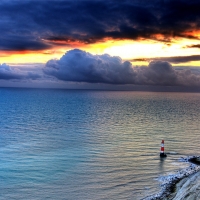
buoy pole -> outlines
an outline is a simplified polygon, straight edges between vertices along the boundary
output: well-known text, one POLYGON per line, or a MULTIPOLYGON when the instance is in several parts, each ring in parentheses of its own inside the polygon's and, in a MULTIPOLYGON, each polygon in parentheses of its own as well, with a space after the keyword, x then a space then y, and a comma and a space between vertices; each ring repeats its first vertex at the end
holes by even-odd
POLYGON ((163 141, 162 139, 161 144, 160 157, 166 157, 167 156, 164 152, 164 139, 163 141))

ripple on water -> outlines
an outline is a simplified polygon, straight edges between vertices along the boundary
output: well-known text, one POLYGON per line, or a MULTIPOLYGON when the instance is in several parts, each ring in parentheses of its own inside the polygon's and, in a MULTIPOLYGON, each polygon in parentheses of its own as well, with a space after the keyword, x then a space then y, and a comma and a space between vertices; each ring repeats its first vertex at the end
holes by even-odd
POLYGON ((1 96, 0 101, 1 108, 0 113, 0 178, 1 199, 67 199, 94 199, 141 199, 160 190, 158 177, 163 177, 185 168, 185 164, 178 159, 182 157, 193 155, 200 150, 199 143, 200 99, 198 94, 167 93, 131 92, 78 91, 58 90, 31 90, 9 89, 0 89, 1 96), (161 139, 165 139, 165 149, 168 154, 167 159, 161 160, 159 155, 161 139))

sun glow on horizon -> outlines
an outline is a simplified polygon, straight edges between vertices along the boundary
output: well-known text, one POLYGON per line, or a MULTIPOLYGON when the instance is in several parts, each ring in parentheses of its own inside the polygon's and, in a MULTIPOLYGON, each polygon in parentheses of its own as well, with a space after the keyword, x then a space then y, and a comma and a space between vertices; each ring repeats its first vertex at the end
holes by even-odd
MULTIPOLYGON (((112 56, 117 56, 121 57, 124 61, 127 60, 131 61, 133 65, 148 65, 149 59, 154 58, 165 57, 182 56, 199 55, 199 48, 190 48, 191 45, 198 44, 198 39, 184 39, 180 38, 171 40, 171 43, 167 43, 148 39, 144 40, 145 39, 135 40, 114 40, 107 38, 102 41, 96 43, 90 44, 83 44, 77 45, 79 44, 73 45, 75 44, 61 45, 55 46, 51 49, 44 50, 38 51, 17 51, 9 52, 1 51, 0 63, 45 63, 51 59, 59 59, 69 50, 76 48, 78 48, 87 52, 98 55, 104 54, 108 54, 112 56)), ((182 63, 179 65, 186 65, 190 64, 195 66, 200 65, 200 61, 190 61, 192 62, 182 63)))

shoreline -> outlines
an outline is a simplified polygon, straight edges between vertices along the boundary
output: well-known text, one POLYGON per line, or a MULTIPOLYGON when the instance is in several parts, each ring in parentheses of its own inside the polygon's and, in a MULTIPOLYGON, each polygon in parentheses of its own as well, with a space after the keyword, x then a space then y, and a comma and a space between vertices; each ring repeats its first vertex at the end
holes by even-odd
POLYGON ((167 199, 170 200, 178 200, 185 199, 183 200, 196 199, 200 199, 200 181, 199 177, 200 175, 200 171, 197 172, 179 181, 176 185, 175 192, 170 195, 167 199))
POLYGON ((162 181, 161 187, 161 191, 158 193, 147 197, 142 199, 143 200, 178 200, 185 199, 183 200, 190 199, 195 199, 195 195, 196 196, 200 197, 200 181, 198 178, 200 175, 200 157, 198 156, 191 156, 193 157, 183 158, 182 157, 182 161, 190 163, 190 166, 184 169, 180 170, 177 174, 173 175, 167 176, 167 178, 162 181), (198 192, 196 191, 199 190, 198 192))

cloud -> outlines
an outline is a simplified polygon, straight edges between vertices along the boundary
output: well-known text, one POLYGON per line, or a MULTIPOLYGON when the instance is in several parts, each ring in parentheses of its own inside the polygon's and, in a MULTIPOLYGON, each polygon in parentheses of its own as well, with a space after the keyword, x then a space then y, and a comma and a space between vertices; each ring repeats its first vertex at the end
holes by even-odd
POLYGON ((27 86, 34 87, 39 87, 84 88, 97 88, 126 89, 135 88, 133 89, 148 87, 157 86, 155 87, 169 86, 172 88, 179 86, 186 88, 190 87, 195 88, 200 88, 200 68, 196 67, 173 67, 169 62, 162 60, 155 60, 150 62, 148 66, 135 67, 128 61, 124 61, 119 57, 106 54, 102 55, 93 55, 87 52, 77 49, 66 52, 59 60, 54 59, 50 60, 45 64, 26 64, 22 66, 15 65, 11 66, 4 64, 0 64, 0 84, 12 86, 16 86, 15 82, 21 87, 27 86))
POLYGON ((134 59, 128 60, 133 62, 136 61, 148 61, 155 60, 153 61, 158 60, 158 61, 160 60, 172 63, 184 63, 192 61, 199 61, 200 59, 200 55, 192 55, 188 56, 179 56, 163 57, 147 58, 134 59))
POLYGON ((84 82, 95 83, 101 83, 122 84, 126 84, 127 82, 134 83, 134 79, 135 75, 134 71, 130 62, 123 62, 120 57, 112 57, 108 54, 100 55, 93 55, 84 51, 77 49, 69 51, 59 60, 51 60, 46 63, 46 67, 44 69, 44 73, 55 77, 61 80, 68 81, 84 82))
POLYGON ((101 41, 106 38, 119 39, 137 39, 144 38, 157 40, 168 41, 173 37, 195 38, 196 36, 191 34, 200 28, 199 19, 200 21, 200 12, 199 14, 200 1, 196 0, 191 1, 185 0, 166 0, 160 1, 156 0, 148 1, 131 0, 121 1, 106 1, 102 0, 94 1, 76 1, 72 0, 44 1, 33 0, 23 1, 14 1, 8 0, 0 2, 0 11, 1 15, 0 22, 1 32, 0 39, 1 41, 0 50, 35 50, 48 49, 55 45, 59 45, 59 42, 65 41, 65 44, 76 41, 81 42, 86 44, 101 41), (161 39, 157 35, 162 35, 161 39))
POLYGON ((170 86, 174 85, 178 85, 176 72, 169 62, 162 61, 154 61, 150 62, 148 67, 139 67, 135 68, 135 70, 137 74, 137 84, 148 85, 166 85, 170 86))
MULTIPOLYGON (((25 36, 9 35, 9 33, 6 37, 2 38, 0 45, 0 50, 7 51, 21 51, 28 50, 35 51, 39 50, 50 49, 51 47, 51 45, 50 44, 46 44, 41 41, 40 40, 35 38, 35 39, 30 36, 25 36)), ((1 35, 0 38, 2 37, 1 35)))
POLYGON ((163 61, 153 61, 149 63, 148 67, 137 67, 135 70, 137 74, 137 84, 145 85, 149 85, 170 86, 187 86, 196 87, 200 86, 200 70, 195 71, 188 68, 184 69, 185 68, 180 69, 182 68, 177 69, 173 67, 172 66, 169 62, 163 61))
POLYGON ((107 54, 101 55, 93 55, 84 51, 77 49, 69 51, 59 60, 49 60, 44 68, 44 73, 50 76, 55 77, 60 80, 76 82, 97 83, 122 84, 145 85, 175 86, 200 86, 200 74, 195 71, 188 69, 177 69, 173 67, 169 62, 163 61, 153 61, 149 63, 148 67, 143 66, 141 67, 133 67, 131 63, 128 61, 123 62, 120 57, 113 57, 107 54))
POLYGON ((0 80, 19 80, 30 79, 34 80, 39 78, 42 77, 38 74, 33 72, 24 72, 21 70, 12 68, 8 65, 4 63, 0 65, 0 80))
POLYGON ((200 44, 195 44, 193 45, 187 45, 186 48, 200 48, 200 44))

